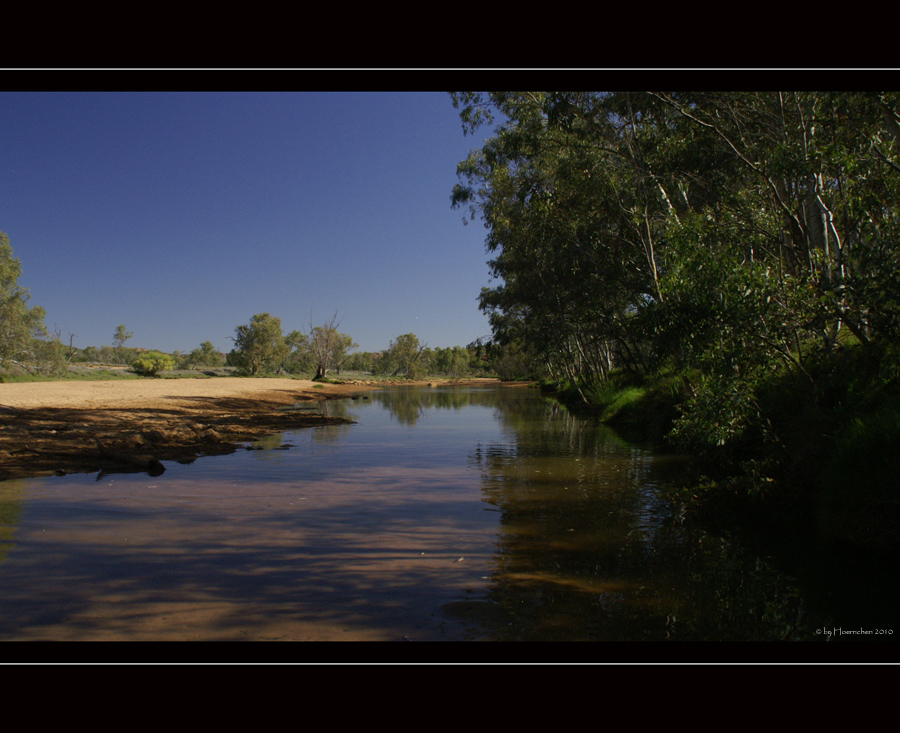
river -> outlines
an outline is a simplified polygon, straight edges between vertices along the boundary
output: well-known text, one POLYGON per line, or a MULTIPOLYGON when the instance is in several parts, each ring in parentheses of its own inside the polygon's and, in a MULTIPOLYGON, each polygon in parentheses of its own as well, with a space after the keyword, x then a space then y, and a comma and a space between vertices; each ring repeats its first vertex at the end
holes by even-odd
POLYGON ((129 472, 0 482, 0 640, 252 641, 467 641, 694 642, 892 640, 895 599, 879 609, 865 593, 850 606, 830 599, 827 581, 811 588, 776 560, 729 535, 686 524, 660 490, 679 478, 684 460, 629 444, 590 418, 575 416, 534 389, 470 386, 391 388, 318 406, 357 422, 273 435, 226 456, 205 457, 188 464, 169 462, 161 477, 129 472), (871 629, 865 636, 840 635, 839 630, 871 629))

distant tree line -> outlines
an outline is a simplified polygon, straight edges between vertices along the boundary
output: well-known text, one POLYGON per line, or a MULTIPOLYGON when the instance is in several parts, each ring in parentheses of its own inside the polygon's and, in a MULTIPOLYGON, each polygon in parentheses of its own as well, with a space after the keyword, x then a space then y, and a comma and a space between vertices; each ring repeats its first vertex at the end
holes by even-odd
POLYGON ((0 373, 66 377, 69 365, 90 364, 131 366, 138 374, 154 376, 164 371, 232 367, 239 373, 253 375, 280 373, 305 374, 320 379, 344 369, 412 379, 427 374, 459 377, 492 371, 491 356, 500 353, 499 348, 477 341, 467 347, 431 348, 421 343, 415 334, 401 334, 382 352, 349 353, 358 346, 350 336, 339 331, 337 315, 322 325, 309 324, 305 331, 294 330, 284 335, 280 319, 265 312, 254 315, 249 322, 236 327, 233 349, 226 355, 218 351, 210 340, 191 351, 166 353, 126 345, 134 334, 121 323, 113 332, 111 345, 78 347, 74 345, 75 334, 69 334, 68 344, 64 343, 58 331, 51 335, 44 324, 45 310, 38 306, 29 306, 29 291, 20 286, 21 264, 15 257, 7 235, 0 231, 0 373))
POLYGON ((534 370, 518 348, 477 340, 464 347, 431 348, 412 333, 400 335, 381 352, 350 352, 359 347, 350 336, 339 331, 337 313, 329 322, 284 334, 280 318, 264 313, 254 315, 248 323, 236 327, 233 349, 226 355, 218 351, 210 340, 191 351, 166 353, 127 345, 134 335, 123 323, 115 328, 109 345, 76 347, 73 333, 65 344, 59 332, 50 335, 44 323, 44 308, 29 305, 29 291, 20 286, 21 264, 15 257, 7 235, 0 231, 0 373, 21 373, 59 377, 66 376, 69 365, 90 364, 130 366, 140 374, 153 376, 163 371, 231 367, 240 373, 251 375, 278 373, 305 374, 321 379, 328 374, 348 370, 402 378, 417 378, 426 375, 453 377, 496 374, 509 378, 521 377, 534 370))
MULTIPOLYGON (((203 341, 199 347, 184 353, 177 351, 168 353, 137 347, 126 347, 122 339, 116 337, 125 326, 119 326, 114 336, 113 345, 77 347, 72 346, 66 347, 67 356, 66 361, 71 364, 133 365, 136 360, 145 358, 148 352, 167 356, 171 362, 167 369, 191 370, 205 367, 214 368, 225 366, 226 356, 217 350, 211 341, 203 341)), ((130 338, 130 332, 126 332, 130 338)))
MULTIPOLYGON (((318 379, 348 371, 402 378, 419 378, 426 375, 457 377, 488 374, 495 371, 492 359, 506 350, 477 340, 466 347, 431 348, 420 342, 415 333, 404 334, 391 341, 385 350, 378 352, 350 352, 358 347, 352 337, 338 330, 339 323, 336 314, 330 321, 318 326, 309 325, 307 332, 294 330, 284 335, 280 318, 267 313, 253 315, 249 323, 237 326, 234 338, 235 347, 227 356, 226 363, 243 373, 253 375, 273 373, 307 374, 318 379)), ((515 377, 528 371, 523 368, 515 377)))
POLYGON ((129 365, 140 374, 154 375, 161 371, 178 368, 215 367, 224 365, 225 357, 208 341, 201 343, 200 347, 187 354, 176 352, 169 354, 147 349, 127 347, 126 343, 134 335, 121 323, 112 334, 112 345, 79 347, 74 345, 75 335, 70 333, 68 343, 64 343, 58 328, 51 335, 44 322, 45 311, 41 306, 29 306, 30 293, 18 283, 22 273, 20 261, 15 257, 8 236, 0 231, 0 375, 28 375, 63 377, 67 375, 69 365, 86 364, 129 365))

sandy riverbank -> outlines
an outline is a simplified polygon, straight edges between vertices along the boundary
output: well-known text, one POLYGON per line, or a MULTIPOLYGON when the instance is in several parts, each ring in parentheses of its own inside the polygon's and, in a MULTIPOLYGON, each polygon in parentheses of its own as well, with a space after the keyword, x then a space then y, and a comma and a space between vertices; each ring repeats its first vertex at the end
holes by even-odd
MULTIPOLYGON (((297 379, 220 377, 205 379, 155 379, 43 382, 0 384, 0 480, 54 474, 108 470, 162 470, 161 461, 172 460, 188 462, 200 456, 234 452, 238 445, 273 433, 350 421, 345 419, 280 409, 298 402, 343 398, 364 398, 367 391, 392 384, 382 381, 329 384, 297 379)), ((492 380, 429 380, 419 384, 433 384, 496 381, 492 380)))

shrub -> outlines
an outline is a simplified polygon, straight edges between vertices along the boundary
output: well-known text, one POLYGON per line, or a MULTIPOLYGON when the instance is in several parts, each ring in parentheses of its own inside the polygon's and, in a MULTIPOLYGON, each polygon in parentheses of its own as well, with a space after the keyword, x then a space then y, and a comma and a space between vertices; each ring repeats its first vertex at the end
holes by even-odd
POLYGON ((160 372, 174 368, 175 364, 175 360, 172 356, 155 351, 151 351, 144 354, 132 364, 133 370, 139 374, 146 376, 155 376, 160 372))

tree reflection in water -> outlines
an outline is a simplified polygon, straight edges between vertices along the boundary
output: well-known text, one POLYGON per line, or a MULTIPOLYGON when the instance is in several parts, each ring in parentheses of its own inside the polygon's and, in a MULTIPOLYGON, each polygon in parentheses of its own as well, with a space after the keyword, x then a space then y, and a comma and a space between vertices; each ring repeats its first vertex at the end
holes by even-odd
POLYGON ((321 408, 356 422, 264 437, 244 451, 171 466, 160 479, 137 475, 110 476, 102 482, 77 476, 0 484, 0 577, 4 588, 0 632, 16 639, 25 631, 90 639, 117 630, 119 637, 184 633, 163 619, 176 612, 192 638, 255 638, 264 633, 292 638, 342 638, 403 638, 528 640, 663 641, 822 640, 817 628, 890 620, 896 599, 877 606, 882 618, 871 618, 879 588, 891 585, 890 579, 848 557, 840 577, 820 563, 820 576, 802 582, 764 547, 756 548, 729 532, 685 525, 661 492, 684 468, 677 457, 658 455, 624 441, 593 419, 577 416, 533 389, 480 387, 390 388, 368 393, 369 400, 328 400, 321 408), (43 617, 49 604, 62 609, 53 619, 43 617), (161 605, 154 610, 147 606, 149 596, 161 605), (848 591, 829 594, 841 582, 848 591))

